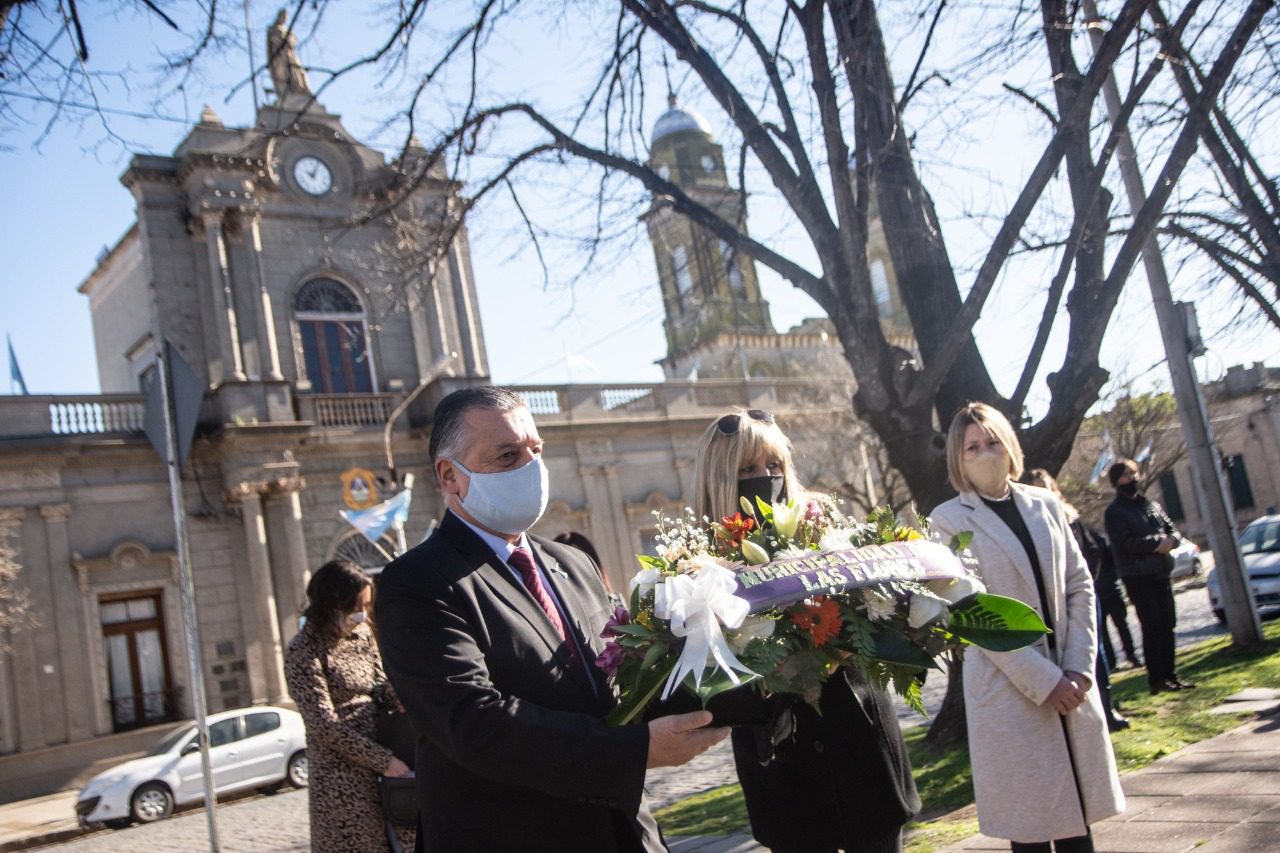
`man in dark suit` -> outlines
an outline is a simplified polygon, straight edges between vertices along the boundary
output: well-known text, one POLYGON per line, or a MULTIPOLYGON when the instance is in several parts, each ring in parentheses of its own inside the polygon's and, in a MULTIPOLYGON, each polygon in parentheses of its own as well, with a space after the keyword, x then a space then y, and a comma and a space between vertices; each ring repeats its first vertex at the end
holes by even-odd
POLYGON ((666 849, 642 794, 646 768, 682 764, 727 736, 728 729, 707 728, 712 716, 704 711, 661 718, 644 725, 609 727, 601 720, 615 700, 594 660, 603 647, 599 633, 612 610, 591 560, 575 549, 525 534, 545 509, 548 494, 541 439, 524 400, 510 391, 485 386, 449 394, 436 409, 429 453, 449 511, 429 539, 388 565, 378 579, 377 625, 385 668, 418 733, 419 851, 658 851, 666 849))

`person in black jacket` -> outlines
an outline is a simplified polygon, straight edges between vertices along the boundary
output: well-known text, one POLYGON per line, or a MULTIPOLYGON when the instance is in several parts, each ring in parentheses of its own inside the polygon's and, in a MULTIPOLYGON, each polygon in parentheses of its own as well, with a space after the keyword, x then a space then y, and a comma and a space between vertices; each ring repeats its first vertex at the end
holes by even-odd
MULTIPOLYGON (((817 710, 793 694, 775 694, 765 700, 764 723, 734 726, 732 737, 734 758, 754 839, 776 853, 894 853, 901 850, 902 827, 922 808, 893 703, 885 691, 872 685, 856 667, 841 667, 824 683, 817 710)), ((696 516, 719 519, 739 511, 741 498, 802 502, 817 497, 806 491, 793 472, 790 441, 767 411, 734 409, 709 424, 697 446, 693 508, 696 516)))
POLYGON ((1127 458, 1112 464, 1107 475, 1117 494, 1105 512, 1105 523, 1115 556, 1117 571, 1133 604, 1142 628, 1144 653, 1150 692, 1155 695, 1161 691, 1187 689, 1195 686, 1177 676, 1174 662, 1176 613, 1171 579, 1173 559, 1170 555, 1181 537, 1161 505, 1146 497, 1140 489, 1141 477, 1137 463, 1127 458))

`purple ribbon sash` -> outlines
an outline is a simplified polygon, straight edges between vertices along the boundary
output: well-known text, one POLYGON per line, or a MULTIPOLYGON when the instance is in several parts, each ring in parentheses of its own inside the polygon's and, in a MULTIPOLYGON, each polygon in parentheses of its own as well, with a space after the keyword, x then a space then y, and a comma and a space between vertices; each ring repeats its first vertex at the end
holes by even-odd
POLYGON ((811 553, 779 560, 738 570, 736 596, 748 602, 751 614, 792 604, 812 596, 837 593, 892 581, 923 581, 959 577, 967 574, 959 559, 947 546, 925 540, 911 541, 811 553))

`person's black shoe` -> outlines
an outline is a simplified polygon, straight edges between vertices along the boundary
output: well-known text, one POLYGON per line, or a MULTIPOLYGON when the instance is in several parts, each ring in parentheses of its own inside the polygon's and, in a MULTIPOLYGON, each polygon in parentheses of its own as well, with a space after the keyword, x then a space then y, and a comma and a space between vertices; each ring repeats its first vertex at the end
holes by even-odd
POLYGON ((1173 677, 1166 682, 1171 685, 1173 689, 1181 690, 1192 689, 1196 688, 1196 684, 1184 680, 1176 676, 1173 677))
POLYGON ((1118 715, 1114 715, 1107 720, 1108 731, 1115 732, 1127 729, 1132 725, 1129 720, 1118 715))
POLYGON ((1149 683, 1149 691, 1152 696, 1168 690, 1175 690, 1179 688, 1171 686, 1168 682, 1149 683))

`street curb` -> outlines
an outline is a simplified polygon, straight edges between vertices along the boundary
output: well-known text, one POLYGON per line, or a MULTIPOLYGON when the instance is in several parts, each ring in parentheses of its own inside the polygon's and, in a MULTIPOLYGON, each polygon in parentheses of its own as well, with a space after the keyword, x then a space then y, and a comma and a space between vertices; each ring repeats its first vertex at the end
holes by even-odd
POLYGON ((17 840, 0 843, 0 853, 8 853, 12 851, 26 850, 38 847, 64 842, 100 831, 76 827, 63 829, 53 830, 42 834, 26 836, 17 840))

